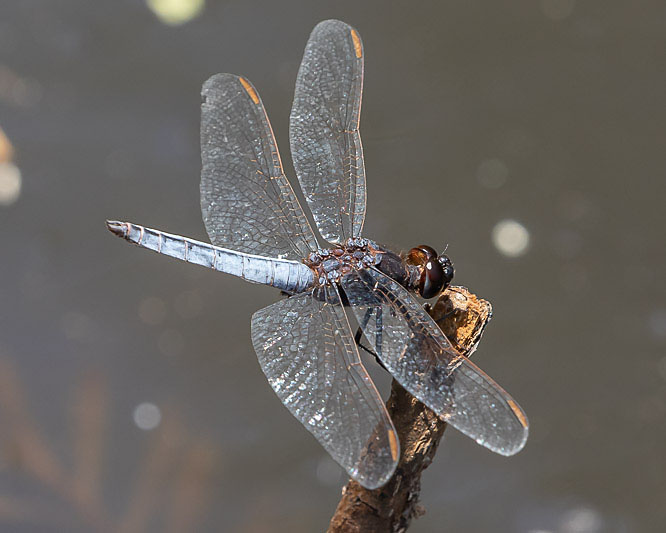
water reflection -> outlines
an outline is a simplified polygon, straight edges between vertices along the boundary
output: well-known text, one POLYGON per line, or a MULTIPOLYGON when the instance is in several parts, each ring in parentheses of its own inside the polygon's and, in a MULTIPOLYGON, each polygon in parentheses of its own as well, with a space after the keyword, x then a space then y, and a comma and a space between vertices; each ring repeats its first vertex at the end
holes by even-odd
POLYGON ((165 2, 70 2, 0 2, 0 237, 3 251, 0 302, 0 531, 97 531, 85 514, 113 518, 113 530, 200 531, 316 531, 324 530, 340 494, 334 471, 314 441, 300 431, 266 385, 249 342, 249 317, 279 296, 208 271, 124 248, 106 235, 102 220, 113 212, 205 239, 198 202, 199 88, 204 79, 219 70, 244 74, 257 83, 270 113, 287 173, 294 177, 289 155, 288 116, 300 52, 314 23, 334 15, 357 26, 367 42, 366 90, 361 121, 369 189, 367 235, 398 249, 424 242, 452 242, 459 282, 492 299, 496 313, 479 349, 479 362, 527 407, 534 431, 526 450, 510 461, 494 460, 451 431, 423 479, 425 515, 413 524, 413 531, 550 531, 603 525, 602 531, 660 531, 665 522, 666 334, 664 224, 664 70, 659 45, 663 40, 663 5, 653 2, 634 10, 615 0, 600 3, 547 0, 523 3, 437 2, 420 9, 396 2, 316 3, 306 0, 239 2, 182 2, 168 23, 157 14, 165 2), (151 431, 139 431, 132 415, 141 403, 151 403, 160 410, 160 423, 151 431), (490 230, 500 221, 520 224, 494 238, 490 230), (99 375, 89 375, 91 360, 99 365, 99 375), (232 459, 221 469, 223 451, 232 459))
POLYGON ((32 492, 18 491, 9 499, 3 494, 0 498, 0 519, 5 524, 18 523, 32 531, 88 531, 143 532, 153 523, 162 531, 193 531, 199 525, 211 499, 210 475, 220 463, 220 450, 207 439, 187 430, 174 413, 167 413, 163 424, 161 411, 154 404, 144 403, 135 408, 134 417, 136 425, 145 430, 158 429, 152 438, 136 446, 144 451, 138 453, 135 470, 119 472, 116 466, 116 446, 109 446, 107 440, 113 425, 113 403, 109 395, 109 385, 99 372, 89 372, 72 388, 69 418, 60 414, 62 433, 69 436, 66 456, 62 458, 61 439, 53 437, 32 408, 36 402, 10 358, 0 357, 0 415, 3 421, 3 477, 10 477, 32 492), (119 481, 125 484, 123 503, 119 506, 111 504, 109 485, 119 481), (29 495, 37 492, 42 496, 38 500, 29 495), (54 497, 50 502, 43 498, 48 495, 54 497))

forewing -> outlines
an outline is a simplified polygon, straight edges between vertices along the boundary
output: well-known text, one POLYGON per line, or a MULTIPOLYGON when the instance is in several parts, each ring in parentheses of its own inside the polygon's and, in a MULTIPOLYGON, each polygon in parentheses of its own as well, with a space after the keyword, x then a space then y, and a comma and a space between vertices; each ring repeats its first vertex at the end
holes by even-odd
POLYGON ((336 287, 327 287, 315 292, 299 294, 280 301, 255 313, 252 319, 252 339, 261 367, 279 398, 290 411, 319 441, 330 454, 354 479, 367 488, 375 488, 384 484, 392 475, 399 456, 399 446, 395 430, 380 396, 361 362, 336 287))
POLYGON ((320 233, 327 241, 340 243, 350 237, 360 236, 365 216, 366 194, 364 162, 359 129, 363 76, 363 46, 358 32, 347 24, 336 20, 328 20, 318 24, 314 29, 307 44, 296 82, 295 96, 290 119, 290 139, 291 151, 297 176, 320 233))
POLYGON ((528 423, 525 414, 508 393, 468 359, 456 352, 434 321, 412 295, 398 283, 377 270, 371 268, 350 273, 342 281, 343 288, 368 341, 386 368, 402 386, 453 426, 482 445, 500 454, 511 455, 523 448, 528 434, 528 423))
POLYGON ((204 222, 212 243, 219 246, 262 256, 301 259, 317 247, 316 239, 304 213, 284 173, 272 130, 261 101, 254 87, 246 79, 230 74, 217 74, 204 83, 202 90, 201 148, 202 154, 201 204, 204 222))

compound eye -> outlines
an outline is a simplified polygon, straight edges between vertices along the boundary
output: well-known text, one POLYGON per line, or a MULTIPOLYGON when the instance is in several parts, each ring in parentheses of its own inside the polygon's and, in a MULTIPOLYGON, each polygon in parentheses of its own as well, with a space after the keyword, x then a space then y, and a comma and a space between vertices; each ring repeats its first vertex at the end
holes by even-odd
POLYGON ((416 249, 423 253, 428 260, 433 260, 437 259, 437 252, 431 247, 427 245, 421 245, 416 248, 416 249))
POLYGON ((426 262, 438 259, 437 258, 437 252, 429 246, 425 245, 421 245, 411 249, 407 256, 407 260, 409 264, 414 265, 420 266, 425 265, 426 262))
POLYGON ((445 276, 444 269, 440 263, 436 260, 433 260, 426 263, 420 278, 419 291, 422 297, 426 299, 430 299, 439 294, 443 287, 445 282, 445 276))

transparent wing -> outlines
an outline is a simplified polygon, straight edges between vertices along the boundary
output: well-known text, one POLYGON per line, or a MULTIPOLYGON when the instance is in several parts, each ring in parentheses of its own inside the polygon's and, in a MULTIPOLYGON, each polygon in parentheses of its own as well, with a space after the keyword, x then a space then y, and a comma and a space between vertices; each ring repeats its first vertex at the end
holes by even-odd
POLYGON ((202 89, 201 151, 202 155, 201 203, 204 222, 211 241, 215 245, 257 255, 294 259, 301 259, 318 246, 312 230, 284 173, 271 127, 258 94, 248 80, 231 74, 218 74, 206 81, 202 89))
POLYGON ((432 409, 447 422, 492 451, 505 455, 512 455, 524 447, 528 432, 528 423, 525 414, 513 399, 495 382, 468 359, 456 352, 439 328, 415 298, 403 287, 382 273, 371 268, 350 273, 342 281, 342 286, 367 339, 384 365, 399 383, 414 396, 432 409))
POLYGON ((364 221, 366 200, 365 173, 359 127, 363 78, 363 48, 358 32, 346 24, 335 20, 328 20, 318 24, 314 29, 307 44, 296 82, 295 96, 290 119, 290 145, 297 176, 320 233, 327 241, 340 243, 350 237, 360 236, 364 221))
POLYGON ((255 313, 252 319, 252 339, 261 367, 279 398, 290 411, 319 441, 330 454, 354 479, 367 488, 375 488, 384 484, 393 474, 399 455, 399 445, 395 430, 376 388, 362 365, 336 288, 330 287, 319 291, 299 294, 280 301, 255 313))

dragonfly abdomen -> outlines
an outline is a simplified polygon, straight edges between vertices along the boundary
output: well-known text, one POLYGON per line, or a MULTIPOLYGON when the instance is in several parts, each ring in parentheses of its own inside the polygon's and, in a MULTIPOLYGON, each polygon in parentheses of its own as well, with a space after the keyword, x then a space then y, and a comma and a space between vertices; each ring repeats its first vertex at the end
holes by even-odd
POLYGON ((127 222, 107 221, 107 228, 118 236, 137 245, 165 255, 236 276, 250 282, 269 285, 290 293, 303 292, 314 285, 314 275, 311 269, 297 261, 269 258, 240 252, 219 247, 206 243, 127 222))

